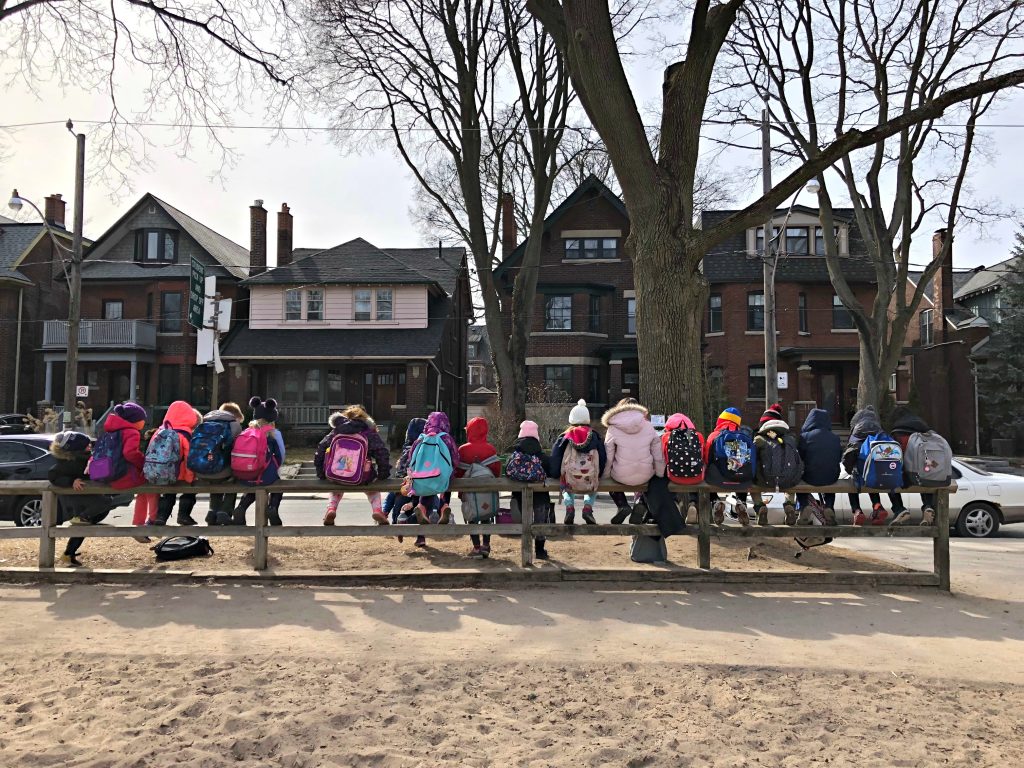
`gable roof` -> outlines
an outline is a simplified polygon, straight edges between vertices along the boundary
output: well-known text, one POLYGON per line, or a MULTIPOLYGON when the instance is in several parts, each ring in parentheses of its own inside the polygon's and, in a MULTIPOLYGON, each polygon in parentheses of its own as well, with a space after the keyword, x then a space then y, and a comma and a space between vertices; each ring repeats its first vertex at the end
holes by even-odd
POLYGON ((0 214, 0 225, 10 225, 19 223, 14 220, 0 214))
MULTIPOLYGON (((173 206, 150 193, 146 193, 99 238, 88 249, 83 270, 88 270, 87 276, 92 279, 127 278, 151 278, 155 275, 151 268, 129 262, 107 263, 89 262, 89 258, 103 253, 104 249, 114 244, 111 240, 124 224, 148 201, 157 205, 231 276, 241 279, 247 277, 249 265, 249 251, 173 206)), ((189 264, 180 264, 161 268, 160 277, 188 276, 189 264)))
POLYGON ((44 229, 43 224, 25 224, 0 222, 0 279, 18 283, 32 285, 31 280, 18 270, 15 265, 19 262, 22 256, 44 229))
MULTIPOLYGON (((544 219, 543 233, 547 234, 562 216, 582 201, 588 196, 605 199, 622 215, 628 219, 628 214, 624 203, 612 190, 592 173, 544 219)), ((524 239, 507 257, 503 259, 494 271, 495 277, 499 276, 508 269, 515 266, 523 257, 527 243, 524 239)))
POLYGON ((356 238, 340 245, 305 256, 285 266, 272 269, 245 280, 246 285, 357 284, 414 284, 433 285, 449 295, 453 294, 465 256, 465 249, 460 247, 436 248, 380 248, 362 238, 356 238))
POLYGON ((981 267, 971 272, 963 273, 954 273, 954 299, 958 300, 974 294, 1000 289, 1006 277, 1015 272, 1013 263, 1017 257, 1012 257, 990 267, 981 267))

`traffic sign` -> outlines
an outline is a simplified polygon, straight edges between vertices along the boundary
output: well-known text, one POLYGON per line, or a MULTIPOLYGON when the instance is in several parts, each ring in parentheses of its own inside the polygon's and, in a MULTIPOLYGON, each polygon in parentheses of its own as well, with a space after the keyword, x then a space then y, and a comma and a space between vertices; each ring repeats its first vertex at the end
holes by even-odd
POLYGON ((205 294, 204 290, 205 276, 205 265, 193 256, 191 260, 189 296, 188 323, 197 328, 202 328, 204 324, 204 316, 205 294))
POLYGON ((86 384, 86 386, 76 386, 76 397, 89 397, 89 388, 86 384))

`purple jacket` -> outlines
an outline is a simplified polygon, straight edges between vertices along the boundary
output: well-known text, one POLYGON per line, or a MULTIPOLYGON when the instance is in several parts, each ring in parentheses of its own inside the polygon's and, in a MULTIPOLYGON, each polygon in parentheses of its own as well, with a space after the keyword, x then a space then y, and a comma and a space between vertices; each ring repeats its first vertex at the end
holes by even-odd
POLYGON ((459 464, 460 459, 458 447, 450 432, 451 428, 449 417, 443 412, 432 412, 428 417, 422 434, 430 434, 446 433, 442 439, 450 451, 453 467, 459 464))

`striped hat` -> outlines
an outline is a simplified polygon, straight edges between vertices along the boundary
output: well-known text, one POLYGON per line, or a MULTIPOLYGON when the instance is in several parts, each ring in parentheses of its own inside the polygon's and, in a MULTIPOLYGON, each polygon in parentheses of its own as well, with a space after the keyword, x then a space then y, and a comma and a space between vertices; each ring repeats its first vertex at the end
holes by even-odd
POLYGON ((759 423, 762 425, 769 421, 776 420, 784 420, 782 405, 778 403, 771 405, 764 413, 761 417, 759 423))
POLYGON ((719 421, 724 420, 732 422, 738 426, 741 424, 742 418, 739 410, 733 407, 728 407, 719 416, 719 421))

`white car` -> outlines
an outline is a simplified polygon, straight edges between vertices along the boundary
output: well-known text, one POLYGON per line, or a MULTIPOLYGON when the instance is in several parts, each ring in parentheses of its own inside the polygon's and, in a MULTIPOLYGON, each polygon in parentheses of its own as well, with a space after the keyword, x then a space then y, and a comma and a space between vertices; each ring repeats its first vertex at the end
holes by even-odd
MULTIPOLYGON (((950 525, 960 536, 981 538, 994 536, 1001 525, 1024 522, 1024 476, 991 472, 959 459, 953 459, 953 472, 958 489, 950 498, 950 525)), ((764 499, 769 509, 769 523, 784 524, 783 493, 764 493, 764 499)), ((835 510, 839 524, 852 524, 851 506, 845 493, 836 497, 835 510)), ((903 494, 904 505, 912 512, 912 524, 920 521, 921 500, 917 494, 903 494)), ((735 494, 728 494, 728 517, 735 519, 735 494)), ((891 513, 891 504, 886 495, 882 494, 881 504, 891 513)), ((861 506, 866 512, 870 505, 866 494, 862 494, 861 506)), ((752 503, 748 497, 748 510, 753 519, 752 503)))

